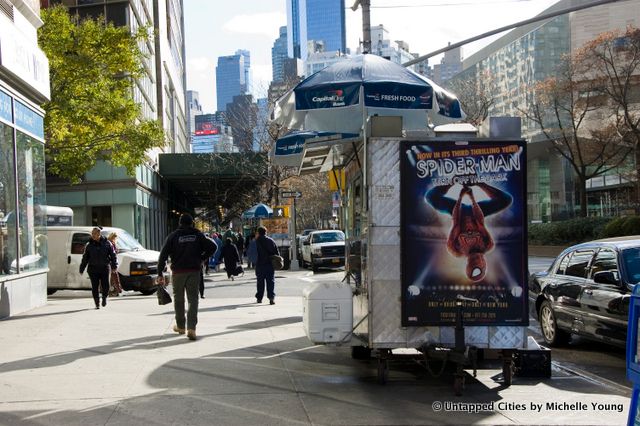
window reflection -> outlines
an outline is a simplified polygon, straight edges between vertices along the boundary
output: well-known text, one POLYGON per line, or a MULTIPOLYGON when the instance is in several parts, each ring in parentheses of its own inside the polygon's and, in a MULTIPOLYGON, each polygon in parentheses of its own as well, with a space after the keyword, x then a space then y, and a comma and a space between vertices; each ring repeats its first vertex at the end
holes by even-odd
POLYGON ((0 276, 17 272, 11 269, 11 265, 15 262, 17 250, 15 209, 14 159, 13 138, 13 132, 12 128, 0 123, 0 276))
POLYGON ((28 271, 47 267, 47 247, 46 224, 46 214, 44 210, 35 206, 46 205, 45 185, 45 170, 44 147, 42 143, 20 132, 17 132, 18 172, 18 203, 20 215, 19 227, 20 243, 20 271, 28 271))

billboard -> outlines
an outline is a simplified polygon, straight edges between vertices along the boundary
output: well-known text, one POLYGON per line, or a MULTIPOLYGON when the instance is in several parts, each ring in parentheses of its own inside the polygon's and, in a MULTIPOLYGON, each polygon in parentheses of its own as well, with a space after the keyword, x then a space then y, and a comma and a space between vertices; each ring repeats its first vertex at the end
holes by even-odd
POLYGON ((216 135, 220 133, 220 127, 215 123, 215 114, 204 114, 200 115, 196 115, 195 118, 195 132, 194 132, 196 136, 205 135, 216 135))
POLYGON ((438 141, 405 142, 400 152, 401 182, 401 216, 402 326, 451 325, 455 324, 458 295, 477 299, 478 303, 464 302, 464 321, 466 325, 528 325, 526 187, 526 167, 525 144, 522 140, 503 141, 477 140, 467 142, 438 140, 438 141))

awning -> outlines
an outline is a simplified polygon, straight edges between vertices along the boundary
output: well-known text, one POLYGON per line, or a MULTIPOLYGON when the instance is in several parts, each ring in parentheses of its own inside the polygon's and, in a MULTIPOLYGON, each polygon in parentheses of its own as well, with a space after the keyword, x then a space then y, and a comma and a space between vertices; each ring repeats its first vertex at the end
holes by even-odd
POLYGON ((341 168, 355 151, 358 142, 363 139, 359 136, 354 137, 346 137, 334 138, 330 137, 310 139, 306 141, 303 149, 299 173, 300 175, 327 172, 335 168, 341 168))
POLYGON ((278 138, 271 152, 271 157, 274 164, 281 166, 299 167, 304 147, 306 141, 324 141, 330 139, 332 140, 346 138, 357 137, 357 134, 350 133, 344 134, 332 132, 304 131, 293 131, 284 136, 278 138))

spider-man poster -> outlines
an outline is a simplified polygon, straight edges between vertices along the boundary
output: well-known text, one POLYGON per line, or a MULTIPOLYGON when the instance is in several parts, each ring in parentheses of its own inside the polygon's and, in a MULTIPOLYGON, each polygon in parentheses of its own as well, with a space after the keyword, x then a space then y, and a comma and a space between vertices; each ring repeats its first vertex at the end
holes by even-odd
POLYGON ((464 323, 470 325, 528 325, 527 275, 526 168, 525 144, 523 140, 507 141, 480 140, 467 142, 438 140, 427 142, 404 142, 401 151, 401 186, 402 326, 437 325, 454 325, 456 317, 456 301, 459 296, 478 300, 464 302, 463 315, 464 323))

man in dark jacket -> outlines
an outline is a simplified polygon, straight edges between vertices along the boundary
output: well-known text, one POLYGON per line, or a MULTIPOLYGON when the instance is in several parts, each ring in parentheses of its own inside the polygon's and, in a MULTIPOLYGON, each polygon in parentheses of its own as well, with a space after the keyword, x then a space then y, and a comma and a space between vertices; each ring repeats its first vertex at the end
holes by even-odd
POLYGON ((88 264, 88 272, 92 287, 92 294, 95 304, 96 309, 100 309, 99 300, 99 286, 101 286, 102 298, 102 307, 106 306, 109 287, 109 279, 110 269, 117 272, 117 257, 112 245, 105 237, 101 236, 101 229, 96 227, 92 229, 90 241, 86 244, 79 270, 82 275, 88 264))
POLYGON ((266 235, 267 229, 263 226, 258 227, 258 235, 256 239, 257 257, 256 267, 257 283, 257 288, 256 299, 257 303, 262 303, 262 299, 264 295, 265 283, 266 282, 267 295, 271 305, 275 304, 275 294, 274 290, 275 284, 275 272, 270 259, 271 255, 280 255, 275 241, 266 235))
POLYGON ((174 304, 176 324, 172 330, 180 334, 185 334, 185 290, 188 302, 188 307, 186 320, 187 336, 191 341, 196 339, 195 331, 197 322, 198 295, 202 262, 209 258, 216 251, 217 247, 215 242, 193 227, 193 218, 188 214, 183 214, 179 221, 179 228, 168 236, 160 253, 158 264, 158 285, 164 285, 164 279, 163 274, 168 258, 171 258, 172 281, 174 296, 174 304))

